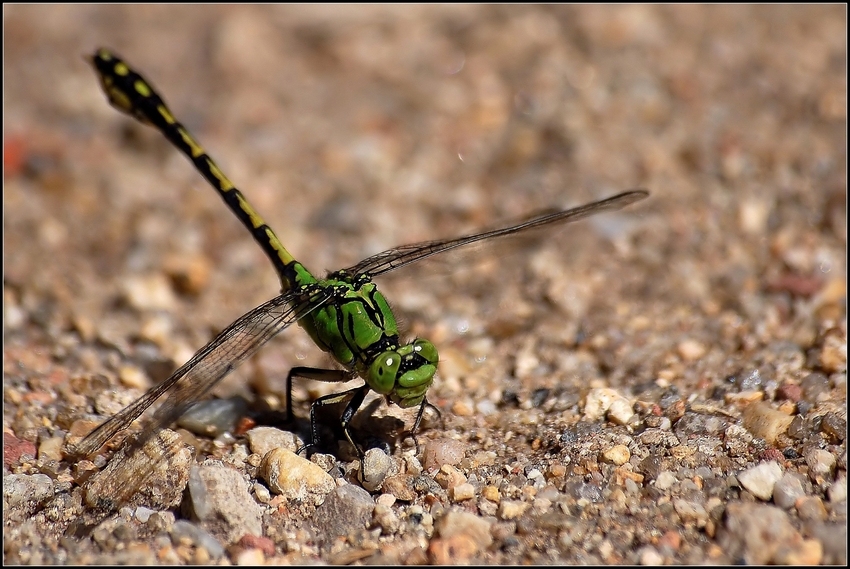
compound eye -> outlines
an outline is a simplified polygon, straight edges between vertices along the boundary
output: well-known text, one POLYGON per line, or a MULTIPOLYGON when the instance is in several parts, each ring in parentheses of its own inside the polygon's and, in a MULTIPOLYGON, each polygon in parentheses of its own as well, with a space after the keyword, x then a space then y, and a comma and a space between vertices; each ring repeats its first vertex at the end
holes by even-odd
POLYGON ((422 339, 416 339, 413 344, 413 351, 418 354, 431 364, 435 365, 438 363, 439 359, 438 353, 436 348, 430 341, 422 339))
POLYGON ((399 368, 401 364, 401 356, 395 352, 384 352, 376 358, 370 367, 369 374, 369 386, 375 391, 384 395, 389 394, 394 388, 399 368))

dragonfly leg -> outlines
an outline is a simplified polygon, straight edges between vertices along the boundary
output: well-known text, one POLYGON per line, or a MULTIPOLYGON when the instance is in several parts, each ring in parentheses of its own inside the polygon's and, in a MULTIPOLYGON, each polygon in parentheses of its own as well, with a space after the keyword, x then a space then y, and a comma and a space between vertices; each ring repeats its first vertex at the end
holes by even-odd
POLYGON ((289 372, 286 379, 286 412, 288 420, 292 420, 293 415, 292 406, 292 397, 291 393, 292 387, 292 377, 298 377, 326 382, 339 383, 348 381, 354 378, 354 373, 344 370, 331 370, 318 368, 304 367, 293 367, 289 372))
MULTIPOLYGON (((353 389, 319 398, 311 404, 310 418, 311 428, 311 441, 299 449, 297 453, 309 450, 319 444, 319 430, 316 418, 316 408, 336 404, 341 402, 353 394, 341 417, 341 425, 346 437, 362 458, 363 453, 354 442, 348 426, 354 415, 361 405, 369 389, 368 384, 353 389)), ((292 417, 291 391, 292 377, 299 377, 326 382, 340 383, 353 379, 355 373, 344 370, 333 370, 305 367, 297 367, 291 369, 287 377, 287 416, 292 417)))
POLYGON ((320 438, 318 424, 316 417, 316 410, 321 407, 329 405, 333 405, 341 402, 350 396, 352 396, 341 417, 340 423, 347 439, 354 447, 359 456, 362 458, 364 454, 358 445, 355 443, 348 427, 351 420, 363 401, 370 388, 366 384, 340 393, 332 394, 322 397, 314 401, 311 405, 310 419, 311 425, 311 442, 298 449, 297 453, 309 450, 317 446, 320 438))
POLYGON ((438 417, 442 417, 441 411, 434 405, 427 401, 427 399, 423 399, 422 403, 421 403, 411 430, 406 433, 404 438, 409 437, 413 439, 417 456, 420 452, 420 447, 416 435, 419 427, 426 407, 433 409, 437 413, 438 417))
MULTIPOLYGON (((345 393, 349 393, 353 392, 354 394, 344 410, 340 422, 347 440, 353 445, 362 462, 364 454, 360 446, 355 443, 349 429, 349 425, 354 415, 362 404, 370 388, 367 383, 365 385, 345 393)), ((312 419, 312 411, 322 400, 328 398, 322 398, 314 402, 311 408, 311 421, 312 419)))

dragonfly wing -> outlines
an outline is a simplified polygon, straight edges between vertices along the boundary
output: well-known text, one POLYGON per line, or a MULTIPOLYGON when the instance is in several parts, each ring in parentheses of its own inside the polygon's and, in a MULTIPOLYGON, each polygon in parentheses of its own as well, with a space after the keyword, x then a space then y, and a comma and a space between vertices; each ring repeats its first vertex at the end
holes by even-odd
POLYGON ((302 298, 304 293, 293 291, 281 295, 249 311, 231 324, 168 378, 94 430, 82 441, 69 450, 73 455, 87 455, 93 453, 117 433, 127 427, 161 396, 170 391, 172 392, 155 414, 152 421, 136 441, 136 445, 142 446, 149 437, 181 415, 187 407, 199 399, 242 362, 255 353, 274 336, 328 301, 331 295, 325 291, 315 292, 307 298, 302 298))
POLYGON ((646 198, 649 194, 645 189, 624 192, 608 198, 566 210, 547 211, 515 225, 451 239, 424 242, 397 247, 371 256, 345 271, 351 274, 365 274, 375 277, 435 255, 485 240, 512 235, 549 225, 566 224, 603 212, 616 210, 646 198))

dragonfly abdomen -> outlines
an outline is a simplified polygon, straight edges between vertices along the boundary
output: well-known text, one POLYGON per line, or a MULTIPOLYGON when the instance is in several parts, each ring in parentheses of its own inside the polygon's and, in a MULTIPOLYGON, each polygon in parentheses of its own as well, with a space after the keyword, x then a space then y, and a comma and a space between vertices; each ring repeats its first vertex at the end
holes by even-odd
POLYGON ((274 232, 206 152, 203 147, 173 115, 163 100, 144 78, 130 68, 119 58, 107 50, 100 48, 90 60, 96 69, 102 86, 112 106, 119 110, 155 127, 184 154, 191 160, 197 169, 216 190, 228 206, 250 232, 272 262, 280 279, 283 292, 315 281, 311 274, 287 251, 274 232))

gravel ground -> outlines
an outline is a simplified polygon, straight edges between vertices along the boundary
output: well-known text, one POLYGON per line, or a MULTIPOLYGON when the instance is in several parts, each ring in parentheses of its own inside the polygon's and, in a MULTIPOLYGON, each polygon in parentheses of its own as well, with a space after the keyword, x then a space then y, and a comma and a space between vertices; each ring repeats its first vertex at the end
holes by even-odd
POLYGON ((846 563, 846 10, 844 6, 543 6, 16 6, 4 9, 4 562, 17 564, 162 563, 846 563), (575 205, 634 187, 651 189, 649 200, 545 235, 513 252, 489 246, 380 281, 411 336, 429 337, 441 351, 440 373, 428 396, 442 414, 429 413, 418 437, 421 453, 403 435, 414 414, 368 400, 354 424, 359 440, 378 442, 361 465, 325 416, 324 447, 309 461, 292 453, 306 437, 309 401, 339 386, 300 381, 294 393, 297 422, 281 427, 258 419, 281 406, 283 379, 290 366, 328 363, 300 329, 287 330, 215 389, 216 402, 161 436, 173 451, 138 494, 111 516, 99 510, 95 482, 120 440, 89 460, 71 460, 62 448, 166 377, 231 320, 277 294, 276 276, 259 249, 191 166, 160 135, 109 108, 83 55, 109 46, 143 72, 298 257, 316 271, 341 267, 394 245, 459 234, 547 207, 575 205))

